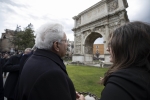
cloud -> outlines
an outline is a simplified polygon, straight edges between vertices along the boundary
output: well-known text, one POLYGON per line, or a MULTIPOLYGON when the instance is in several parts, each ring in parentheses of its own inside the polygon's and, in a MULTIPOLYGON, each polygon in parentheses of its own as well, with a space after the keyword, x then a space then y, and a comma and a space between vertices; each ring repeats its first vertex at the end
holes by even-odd
POLYGON ((136 21, 136 20, 145 22, 149 22, 150 24, 150 1, 148 0, 127 0, 128 2, 129 7, 127 8, 128 16, 131 22, 132 21, 136 21))
MULTIPOLYGON (((63 25, 68 38, 70 38, 70 40, 74 40, 74 35, 72 30, 74 26, 74 21, 72 18, 88 8, 93 5, 100 1, 101 0, 91 0, 87 2, 88 1, 82 0, 0 0, 0 17, 1 21, 0 26, 0 36, 1 38, 1 33, 4 32, 4 29, 10 29, 15 30, 17 25, 20 25, 22 29, 23 28, 25 27, 30 23, 32 23, 35 30, 43 24, 49 21, 54 22, 58 21, 63 25)), ((148 22, 150 23, 150 1, 148 0, 127 0, 129 6, 127 9, 128 16, 130 20, 131 21, 138 20, 148 22)))
MULTIPOLYGON (((1 21, 0 25, 1 26, 0 29, 1 34, 2 32, 4 32, 5 29, 10 29, 15 30, 16 26, 17 25, 19 20, 22 16, 24 17, 26 17, 22 15, 21 17, 22 11, 24 9, 26 9, 27 5, 22 4, 18 4, 10 0, 0 0, 0 13, 1 11, 0 16, 1 21)), ((1 35, 0 33, 0 37, 1 35)))
POLYGON ((13 0, 0 0, 0 3, 6 4, 19 7, 26 7, 26 5, 22 4, 16 4, 18 3, 11 1, 13 0))

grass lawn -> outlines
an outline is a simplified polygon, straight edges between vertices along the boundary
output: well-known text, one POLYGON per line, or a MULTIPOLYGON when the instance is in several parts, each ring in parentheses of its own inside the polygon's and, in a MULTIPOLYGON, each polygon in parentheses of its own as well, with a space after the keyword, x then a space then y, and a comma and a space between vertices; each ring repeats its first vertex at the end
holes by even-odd
POLYGON ((83 92, 89 92, 96 95, 99 99, 100 97, 102 89, 103 91, 104 86, 100 84, 99 85, 99 81, 100 77, 103 77, 104 73, 109 69, 107 68, 102 68, 87 66, 83 66, 71 65, 67 65, 67 71, 69 75, 69 76, 73 82, 75 87, 76 91, 83 92))

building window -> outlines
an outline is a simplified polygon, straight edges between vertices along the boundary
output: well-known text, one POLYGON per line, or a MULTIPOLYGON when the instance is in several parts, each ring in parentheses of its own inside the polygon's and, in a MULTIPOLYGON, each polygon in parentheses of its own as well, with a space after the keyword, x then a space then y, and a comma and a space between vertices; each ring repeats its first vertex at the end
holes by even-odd
POLYGON ((96 48, 99 48, 99 46, 96 46, 96 48))

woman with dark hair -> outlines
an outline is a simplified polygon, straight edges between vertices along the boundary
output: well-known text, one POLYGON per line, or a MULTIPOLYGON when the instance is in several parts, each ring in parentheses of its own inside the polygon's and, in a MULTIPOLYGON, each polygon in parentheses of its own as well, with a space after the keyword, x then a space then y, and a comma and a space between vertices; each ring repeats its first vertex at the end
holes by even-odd
MULTIPOLYGON (((107 51, 110 52, 110 60, 113 64, 105 74, 104 78, 100 78, 101 82, 105 87, 102 92, 100 100, 150 100, 150 25, 145 23, 136 21, 137 22, 130 22, 116 29, 110 36, 110 38, 107 51)), ((85 99, 81 99, 79 100, 83 100, 85 99)))
POLYGON ((108 45, 108 50, 106 51, 110 52, 110 61, 113 63, 109 70, 106 73, 102 81, 102 83, 105 87, 101 94, 101 99, 99 100, 150 100, 150 25, 147 24, 142 22, 136 22, 138 21, 134 22, 130 22, 116 29, 111 35, 108 45))

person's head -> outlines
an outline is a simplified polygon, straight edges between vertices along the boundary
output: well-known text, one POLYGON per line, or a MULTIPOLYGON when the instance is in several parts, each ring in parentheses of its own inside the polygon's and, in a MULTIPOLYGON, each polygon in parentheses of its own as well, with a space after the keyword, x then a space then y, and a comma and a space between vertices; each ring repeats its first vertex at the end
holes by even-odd
POLYGON ((29 54, 30 53, 32 49, 31 48, 27 48, 24 50, 24 54, 29 54))
MULTIPOLYGON (((145 23, 136 21, 137 22, 130 22, 116 29, 111 35, 108 45, 108 51, 109 51, 111 56, 111 60, 113 63, 112 67, 110 69, 107 73, 107 75, 116 71, 119 69, 121 69, 134 66, 139 67, 143 66, 148 67, 148 66, 145 65, 148 63, 150 63, 150 25, 149 25, 145 23)), ((148 68, 150 71, 150 65, 149 68, 148 68)))
POLYGON ((20 52, 17 52, 17 54, 22 54, 22 51, 18 51, 20 52))
POLYGON ((7 53, 5 53, 3 57, 3 58, 7 58, 5 59, 9 58, 9 54, 7 53))
POLYGON ((39 28, 36 32, 35 46, 39 49, 51 50, 51 51, 56 53, 57 54, 61 57, 65 56, 67 48, 68 43, 67 42, 67 38, 62 25, 57 23, 49 23, 45 24, 39 28))

